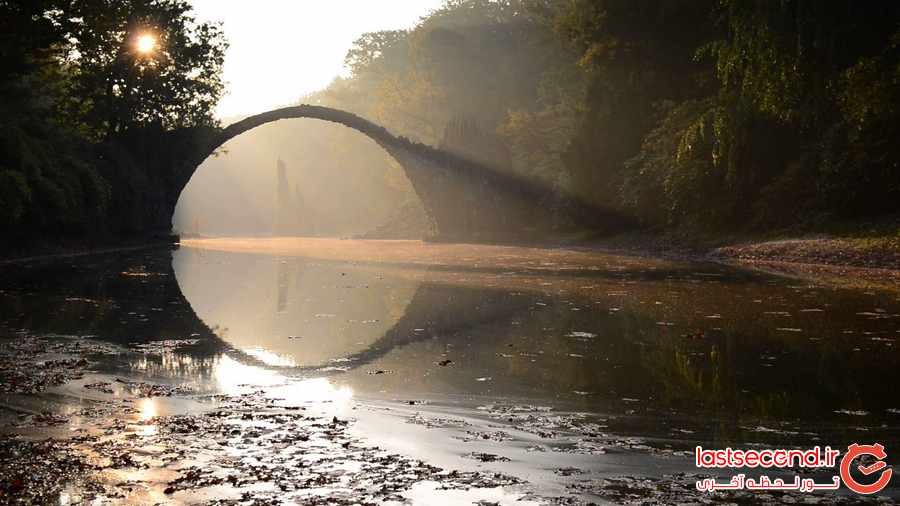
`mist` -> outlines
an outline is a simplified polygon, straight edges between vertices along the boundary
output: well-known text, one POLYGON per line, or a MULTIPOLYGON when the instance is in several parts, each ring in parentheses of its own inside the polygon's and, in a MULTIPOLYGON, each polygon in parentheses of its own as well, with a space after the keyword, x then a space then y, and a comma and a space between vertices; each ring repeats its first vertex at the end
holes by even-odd
MULTIPOLYGON (((297 119, 278 122, 259 127, 228 142, 198 168, 180 196, 173 219, 173 230, 186 237, 246 236, 321 236, 346 237, 364 235, 382 225, 402 211, 408 213, 423 213, 419 200, 402 170, 385 151, 368 138, 343 126, 310 119, 297 119)), ((408 230, 406 238, 422 237, 424 230, 408 230)))

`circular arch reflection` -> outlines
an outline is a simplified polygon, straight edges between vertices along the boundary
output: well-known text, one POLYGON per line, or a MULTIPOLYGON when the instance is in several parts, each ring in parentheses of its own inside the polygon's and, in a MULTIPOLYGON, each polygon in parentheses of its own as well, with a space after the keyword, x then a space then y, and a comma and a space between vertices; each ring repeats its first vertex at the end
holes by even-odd
POLYGON ((229 253, 180 247, 173 254, 173 270, 182 292, 198 317, 221 339, 238 350, 271 367, 303 368, 337 366, 347 357, 357 355, 371 347, 402 319, 422 280, 413 278, 389 278, 382 273, 353 265, 301 258, 248 253, 229 253))

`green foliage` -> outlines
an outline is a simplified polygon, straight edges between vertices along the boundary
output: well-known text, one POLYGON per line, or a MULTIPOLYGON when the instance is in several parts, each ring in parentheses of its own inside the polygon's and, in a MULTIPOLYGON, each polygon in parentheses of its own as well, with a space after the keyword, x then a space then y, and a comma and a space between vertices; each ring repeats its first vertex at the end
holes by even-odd
POLYGON ((714 231, 794 226, 895 212, 900 191, 897 142, 900 108, 900 69, 898 65, 900 8, 897 3, 801 0, 687 0, 635 2, 623 0, 522 1, 458 0, 448 1, 409 32, 381 32, 361 37, 346 59, 353 76, 331 87, 344 98, 356 96, 354 109, 412 137, 438 144, 459 117, 471 119, 486 138, 495 130, 507 146, 513 170, 546 184, 549 193, 568 193, 632 217, 645 225, 714 231))
POLYGON ((352 78, 338 81, 326 90, 331 105, 350 109, 410 138, 435 145, 440 143, 447 124, 457 118, 475 118, 484 129, 494 131, 506 120, 508 111, 529 108, 537 99, 538 86, 549 66, 558 64, 563 54, 561 45, 547 26, 526 8, 528 1, 458 0, 447 3, 427 16, 413 30, 376 32, 363 35, 356 41, 344 59, 352 78))
POLYGON ((725 90, 738 92, 753 103, 758 110, 801 127, 817 127, 834 118, 834 88, 843 71, 865 57, 881 50, 897 27, 898 7, 893 3, 840 1, 824 2, 813 0, 785 0, 774 2, 759 0, 722 0, 717 10, 720 22, 727 30, 726 37, 710 42, 705 48, 715 59, 718 76, 725 90))
POLYGON ((99 0, 30 2, 22 0, 0 1, 0 162, 0 222, 7 237, 38 238, 73 235, 139 232, 166 227, 171 211, 165 197, 177 180, 177 171, 197 146, 191 144, 213 125, 212 109, 223 89, 220 76, 225 44, 217 27, 195 23, 189 14, 190 4, 181 0, 99 0), (133 52, 134 35, 152 31, 160 42, 159 50, 141 57, 133 52), (122 157, 106 156, 111 151, 128 154, 122 157), (159 153, 165 153, 169 158, 160 161, 159 153))
POLYGON ((638 154, 626 162, 621 191, 622 203, 628 211, 648 224, 669 222, 671 216, 684 213, 692 207, 690 199, 685 199, 685 188, 704 186, 703 181, 713 173, 715 168, 711 155, 713 143, 709 124, 715 113, 713 104, 708 101, 689 101, 676 106, 672 101, 659 104, 665 117, 645 138, 638 154))
POLYGON ((368 73, 375 73, 384 74, 390 70, 377 68, 383 65, 388 66, 397 61, 398 51, 406 51, 406 39, 410 33, 404 30, 390 30, 386 31, 364 33, 355 41, 345 57, 345 65, 353 76, 361 77, 368 73))
POLYGON ((103 219, 109 200, 110 190, 106 181, 94 167, 83 162, 77 150, 58 141, 66 135, 62 131, 37 131, 21 126, 6 126, 3 130, 3 143, 0 152, 8 168, 2 172, 3 187, 1 199, 3 212, 2 224, 10 229, 20 231, 32 228, 48 231, 62 231, 67 228, 72 232, 92 230, 103 219))
POLYGON ((853 65, 842 72, 836 80, 836 102, 841 114, 839 118, 818 140, 817 150, 821 158, 818 178, 823 207, 840 215, 873 215, 896 212, 896 203, 900 197, 900 145, 897 141, 900 125, 900 29, 897 29, 879 55, 861 58, 853 65))
POLYGON ((873 216, 894 212, 900 192, 897 139, 900 102, 897 32, 900 10, 897 5, 851 2, 721 0, 718 4, 667 2, 572 2, 554 15, 556 30, 581 52, 580 65, 594 69, 593 91, 588 97, 588 112, 568 151, 567 170, 609 206, 618 207, 646 223, 711 230, 795 226, 827 219, 873 216), (658 23, 673 18, 701 23, 704 17, 718 21, 689 35, 673 33, 658 23), (712 63, 716 80, 712 80, 704 62, 712 63))
MULTIPOLYGON (((691 228, 714 231, 780 227, 896 213, 900 185, 900 5, 896 2, 793 0, 680 0, 635 2, 627 0, 449 0, 412 29, 363 34, 344 59, 350 73, 310 99, 362 115, 414 140, 445 147, 544 183, 549 193, 572 193, 650 226, 691 228)), ((17 234, 41 234, 106 227, 118 231, 140 231, 164 226, 174 202, 165 202, 168 190, 184 178, 183 161, 216 126, 210 111, 222 92, 221 67, 226 44, 218 26, 195 22, 187 0, 0 0, 0 223, 17 234), (135 53, 135 36, 155 34, 160 46, 150 54, 135 53)), ((412 191, 395 180, 398 171, 385 162, 384 181, 399 193, 412 191)), ((315 141, 324 144, 343 142, 339 134, 328 131, 315 141)))
POLYGON ((73 75, 74 94, 86 102, 83 121, 103 129, 101 133, 106 136, 125 131, 136 126, 159 123, 166 128, 175 128, 214 124, 212 110, 223 91, 221 70, 227 46, 219 26, 207 23, 197 23, 190 14, 191 6, 186 0, 83 0, 73 4, 69 17, 79 20, 72 23, 69 36, 73 39, 67 64, 73 75), (135 47, 140 36, 154 37, 157 47, 148 54, 142 54, 135 47))
POLYGON ((16 225, 25 213, 31 202, 31 190, 24 175, 18 171, 2 170, 0 173, 0 222, 5 226, 16 225))

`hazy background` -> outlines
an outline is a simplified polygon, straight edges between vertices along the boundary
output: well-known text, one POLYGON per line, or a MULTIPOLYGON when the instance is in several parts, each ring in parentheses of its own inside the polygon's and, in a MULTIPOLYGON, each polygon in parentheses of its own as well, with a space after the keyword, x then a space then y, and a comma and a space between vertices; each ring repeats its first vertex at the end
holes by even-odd
MULTIPOLYGON (((894 141, 900 120, 900 36, 898 3, 812 2, 802 13, 804 25, 796 25, 792 4, 705 0, 693 2, 573 2, 554 0, 447 0, 443 2, 264 2, 248 5, 201 0, 197 5, 200 17, 221 18, 232 45, 223 68, 231 90, 220 106, 220 114, 255 113, 288 103, 309 102, 351 111, 402 135, 522 176, 546 188, 546 199, 534 204, 551 217, 556 233, 575 223, 564 203, 579 200, 623 217, 629 226, 686 237, 725 236, 735 233, 820 231, 865 221, 885 225, 894 238, 900 182, 900 145, 894 141)), ((175 217, 176 230, 203 235, 285 234, 352 235, 389 229, 394 236, 422 234, 422 210, 400 169, 367 139, 342 127, 298 119, 253 130, 226 146, 228 153, 203 165, 185 191, 175 217)))
MULTIPOLYGON (((188 235, 353 235, 370 231, 405 209, 421 213, 417 200, 400 168, 368 138, 341 126, 314 120, 296 120, 270 124, 247 133, 226 144, 221 155, 202 164, 182 194, 173 221, 175 230, 188 235), (281 159, 286 177, 279 189, 278 164, 281 159)), ((350 77, 343 60, 357 38, 369 31, 412 29, 422 17, 441 5, 440 0, 393 0, 389 2, 369 2, 354 0, 311 2, 288 0, 245 1, 193 0, 197 20, 222 22, 229 45, 223 71, 228 88, 216 111, 224 126, 248 115, 295 103, 323 100, 315 93, 328 87, 336 77, 350 77)))

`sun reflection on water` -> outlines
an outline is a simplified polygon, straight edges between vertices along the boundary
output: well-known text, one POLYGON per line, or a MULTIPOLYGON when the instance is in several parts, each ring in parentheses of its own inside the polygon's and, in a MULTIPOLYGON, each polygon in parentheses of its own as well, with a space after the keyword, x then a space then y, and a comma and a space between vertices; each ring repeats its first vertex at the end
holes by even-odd
POLYGON ((159 415, 160 410, 156 398, 149 397, 140 400, 138 404, 138 420, 142 425, 137 426, 139 435, 147 437, 157 434, 158 430, 158 426, 154 423, 148 423, 154 418, 159 415))
POLYGON ((214 367, 213 378, 223 393, 230 395, 238 394, 247 387, 267 387, 284 384, 287 379, 277 372, 260 367, 244 364, 226 355, 221 355, 214 367))
POLYGON ((267 394, 282 400, 284 404, 293 405, 301 403, 329 403, 336 408, 345 408, 353 398, 353 390, 346 386, 336 386, 326 378, 292 379, 278 372, 261 367, 244 364, 224 354, 216 363, 213 376, 220 390, 225 394, 234 395, 247 391, 248 388, 267 387, 267 394))
POLYGON ((296 361, 289 357, 284 355, 278 354, 262 348, 251 348, 242 350, 245 353, 261 361, 266 365, 278 367, 296 367, 297 365, 296 361))
POLYGON ((290 404, 302 402, 322 403, 327 402, 332 403, 335 407, 340 408, 346 407, 353 398, 353 391, 350 387, 344 386, 337 387, 325 378, 314 378, 295 382, 289 384, 284 387, 277 389, 277 394, 284 399, 285 403, 290 404))
POLYGON ((155 398, 144 398, 139 401, 139 419, 141 422, 145 422, 157 416, 159 411, 156 402, 155 398))

